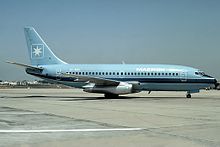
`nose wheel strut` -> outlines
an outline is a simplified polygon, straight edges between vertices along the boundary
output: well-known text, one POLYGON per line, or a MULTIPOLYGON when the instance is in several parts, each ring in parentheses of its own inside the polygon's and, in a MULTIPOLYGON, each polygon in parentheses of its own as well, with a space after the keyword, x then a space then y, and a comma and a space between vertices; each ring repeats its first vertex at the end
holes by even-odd
POLYGON ((187 98, 191 98, 191 94, 189 93, 187 93, 186 96, 187 98))

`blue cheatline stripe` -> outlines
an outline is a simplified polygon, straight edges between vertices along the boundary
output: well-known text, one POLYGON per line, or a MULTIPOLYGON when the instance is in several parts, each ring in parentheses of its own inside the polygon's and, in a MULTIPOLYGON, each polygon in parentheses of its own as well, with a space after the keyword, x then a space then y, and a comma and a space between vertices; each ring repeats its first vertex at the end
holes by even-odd
MULTIPOLYGON (((147 78, 140 77, 137 77, 133 78, 105 78, 108 79, 120 81, 137 81, 141 83, 200 83, 211 84, 215 84, 215 83, 214 79, 191 79, 183 80, 183 81, 179 78, 151 78, 145 77, 147 78)), ((57 77, 55 76, 38 74, 39 73, 28 73, 30 74, 38 77, 43 78, 54 80, 57 80, 57 77)), ((70 82, 75 82, 74 79, 75 78, 67 77, 59 77, 59 81, 70 82)))

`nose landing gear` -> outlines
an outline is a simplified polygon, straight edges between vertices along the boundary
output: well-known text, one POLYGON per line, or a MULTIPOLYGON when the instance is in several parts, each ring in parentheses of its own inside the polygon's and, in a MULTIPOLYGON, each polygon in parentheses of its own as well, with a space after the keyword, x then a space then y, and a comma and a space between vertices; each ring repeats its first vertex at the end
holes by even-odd
POLYGON ((191 94, 189 93, 187 93, 186 96, 187 98, 191 98, 191 94))
POLYGON ((191 98, 191 94, 194 93, 199 93, 199 89, 197 89, 193 90, 187 91, 186 96, 186 98, 191 98))
POLYGON ((106 98, 118 98, 119 96, 117 94, 105 93, 104 96, 106 98))

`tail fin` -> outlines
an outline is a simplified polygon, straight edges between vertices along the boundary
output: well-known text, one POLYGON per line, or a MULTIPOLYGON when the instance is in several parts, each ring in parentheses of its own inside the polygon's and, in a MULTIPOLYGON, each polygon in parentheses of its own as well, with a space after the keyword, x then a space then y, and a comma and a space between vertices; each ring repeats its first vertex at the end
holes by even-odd
POLYGON ((42 65, 59 64, 66 64, 65 62, 61 60, 57 57, 55 55, 50 49, 40 36, 35 30, 33 27, 25 27, 24 30, 25 36, 26 38, 29 55, 31 61, 31 65, 42 65))

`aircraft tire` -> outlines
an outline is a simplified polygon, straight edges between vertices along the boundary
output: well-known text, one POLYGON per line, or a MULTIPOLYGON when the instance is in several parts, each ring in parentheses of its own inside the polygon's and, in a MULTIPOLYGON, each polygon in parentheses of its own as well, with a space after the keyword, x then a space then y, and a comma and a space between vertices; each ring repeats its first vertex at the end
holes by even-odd
POLYGON ((191 98, 191 94, 187 94, 186 96, 187 98, 191 98))
POLYGON ((105 93, 104 96, 106 98, 118 98, 118 95, 117 94, 105 93))

